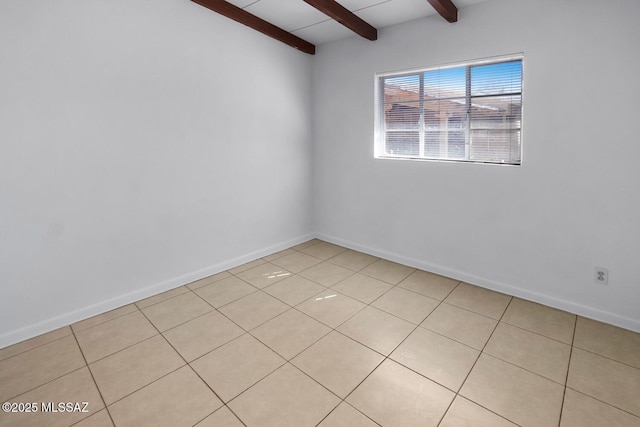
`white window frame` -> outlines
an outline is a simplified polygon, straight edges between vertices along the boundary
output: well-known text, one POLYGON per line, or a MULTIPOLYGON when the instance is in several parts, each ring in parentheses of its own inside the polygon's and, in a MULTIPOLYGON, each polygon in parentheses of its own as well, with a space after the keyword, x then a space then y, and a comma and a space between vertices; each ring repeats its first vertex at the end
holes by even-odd
MULTIPOLYGON (((485 65, 514 61, 521 61, 522 69, 521 104, 524 105, 524 57, 522 53, 508 55, 447 64, 445 65, 396 71, 381 72, 375 74, 375 87, 374 148, 374 158, 379 159, 392 159, 426 161, 475 163, 520 166, 522 162, 523 152, 522 148, 524 107, 521 106, 519 152, 519 160, 511 162, 470 159, 469 117, 467 115, 465 145, 465 159, 449 158, 441 152, 439 156, 426 156, 424 152, 424 143, 425 127, 421 116, 418 130, 420 139, 418 155, 396 154, 386 153, 385 108, 384 78, 407 76, 437 70, 485 65)), ((471 81, 467 80, 466 96, 468 104, 471 97, 469 87, 471 81)), ((420 78, 420 90, 419 99, 423 98, 422 74, 420 78)))

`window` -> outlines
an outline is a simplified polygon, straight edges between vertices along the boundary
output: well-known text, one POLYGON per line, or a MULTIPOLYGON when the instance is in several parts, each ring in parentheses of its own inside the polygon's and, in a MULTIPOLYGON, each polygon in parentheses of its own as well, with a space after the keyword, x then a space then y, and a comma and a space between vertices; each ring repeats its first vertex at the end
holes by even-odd
POLYGON ((493 60, 400 73, 376 74, 376 130, 375 157, 382 158, 429 159, 520 165, 521 161, 522 81, 522 56, 513 56, 493 60))

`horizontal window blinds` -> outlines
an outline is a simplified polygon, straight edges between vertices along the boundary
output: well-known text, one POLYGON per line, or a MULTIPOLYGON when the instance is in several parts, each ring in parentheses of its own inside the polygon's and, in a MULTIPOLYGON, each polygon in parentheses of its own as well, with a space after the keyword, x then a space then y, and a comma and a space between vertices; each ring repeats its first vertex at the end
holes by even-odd
POLYGON ((502 61, 426 70, 398 75, 380 75, 378 84, 382 91, 377 109, 381 118, 378 131, 381 145, 376 151, 379 157, 399 157, 518 164, 521 160, 522 83, 522 58, 502 61))

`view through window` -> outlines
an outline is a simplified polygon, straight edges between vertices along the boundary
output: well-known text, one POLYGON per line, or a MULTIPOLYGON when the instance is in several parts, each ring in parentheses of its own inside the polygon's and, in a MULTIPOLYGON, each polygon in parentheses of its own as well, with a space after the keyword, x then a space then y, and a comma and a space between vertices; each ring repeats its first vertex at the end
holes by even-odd
POLYGON ((502 59, 400 73, 376 75, 377 106, 376 129, 376 158, 389 158, 431 159, 520 165, 521 161, 522 89, 522 56, 512 57, 502 59))

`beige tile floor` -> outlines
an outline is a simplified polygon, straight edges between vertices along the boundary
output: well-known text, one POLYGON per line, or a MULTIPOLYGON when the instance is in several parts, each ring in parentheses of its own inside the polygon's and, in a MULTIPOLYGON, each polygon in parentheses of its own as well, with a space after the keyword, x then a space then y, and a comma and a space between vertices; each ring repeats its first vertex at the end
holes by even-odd
POLYGON ((0 350, 0 402, 30 404, 38 413, 0 413, 0 426, 321 426, 425 426, 640 427, 640 334, 394 263, 315 239, 269 256, 0 350), (42 402, 88 402, 87 412, 42 413, 42 402))

